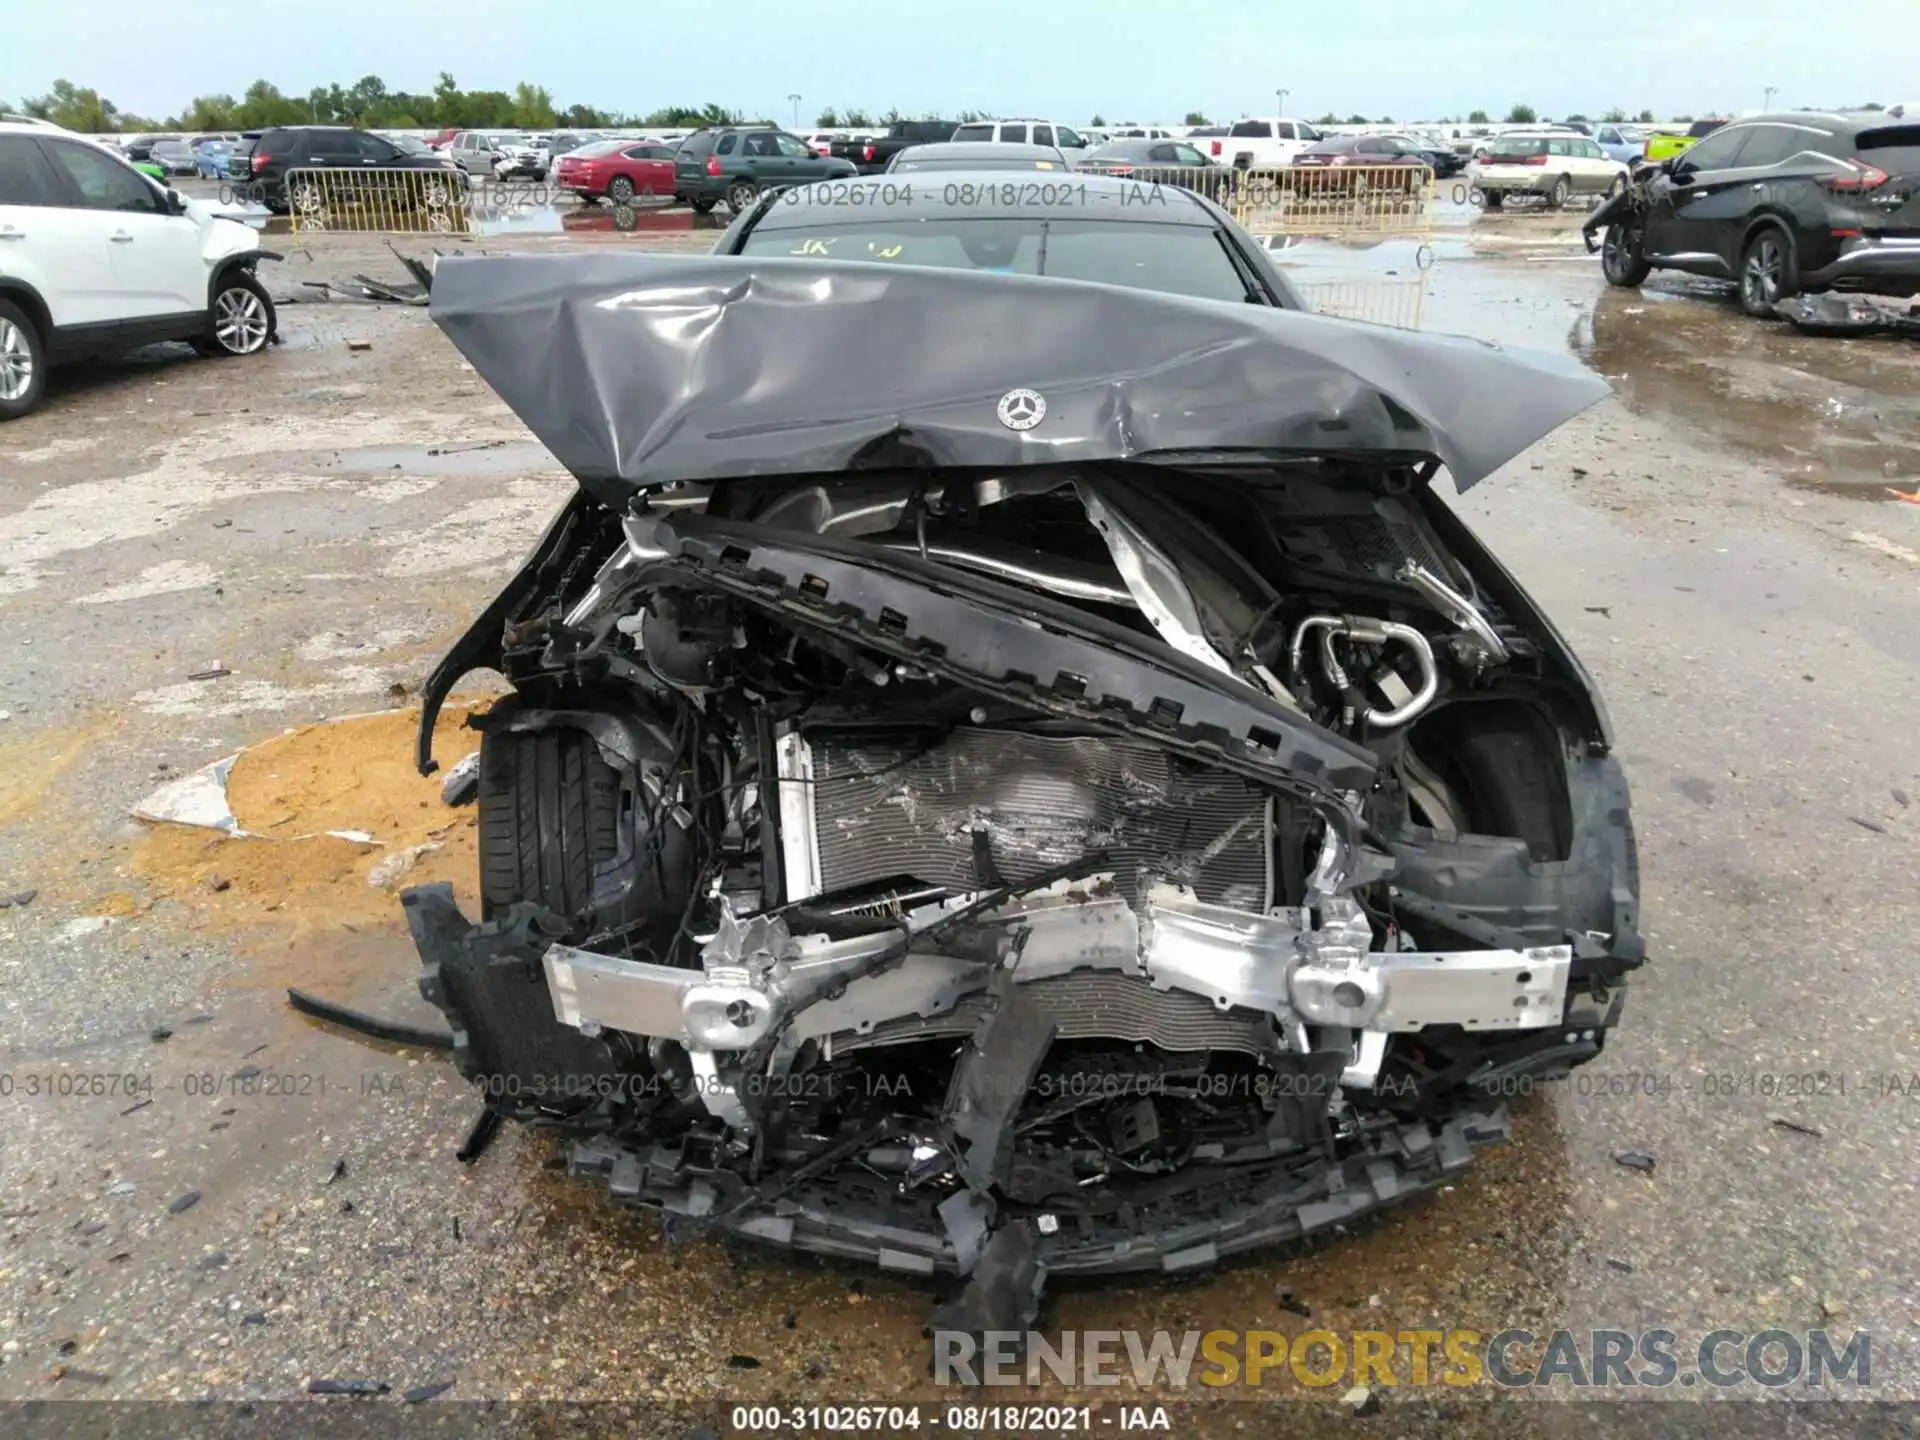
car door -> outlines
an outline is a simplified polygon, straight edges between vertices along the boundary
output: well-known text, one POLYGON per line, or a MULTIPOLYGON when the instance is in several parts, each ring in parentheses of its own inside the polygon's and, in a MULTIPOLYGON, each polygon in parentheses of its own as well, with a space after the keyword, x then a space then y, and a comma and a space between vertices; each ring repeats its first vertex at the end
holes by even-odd
POLYGON ((1059 125, 1055 127, 1057 149, 1064 150, 1083 150, 1089 147, 1085 137, 1068 126, 1059 125))
POLYGON ((804 142, 791 134, 779 133, 774 138, 784 169, 784 183, 805 183, 825 177, 831 167, 804 142))
POLYGON ((999 143, 1028 144, 1028 128, 1025 122, 1001 124, 996 138, 999 143))
POLYGON ((1037 124, 1032 127, 1032 136, 1031 143, 1051 147, 1055 145, 1055 135, 1054 128, 1047 124, 1037 124))
POLYGON ((762 187, 777 186, 791 179, 791 173, 772 132, 746 132, 740 137, 739 156, 739 170, 762 187))
POLYGON ((80 205, 79 198, 33 137, 22 134, 0 135, 0 275, 23 280, 46 301, 54 326, 94 324, 117 318, 118 290, 106 216, 80 205))
POLYGON ((1670 172, 1657 178, 1654 189, 1657 204, 1649 219, 1646 253, 1675 268, 1713 276, 1730 276, 1752 204, 1749 176, 1739 168, 1740 154, 1757 126, 1733 126, 1717 130, 1674 158, 1670 172))
POLYGON ((83 142, 43 138, 39 143, 68 182, 76 204, 88 216, 87 232, 103 238, 113 271, 111 297, 101 296, 102 319, 127 319, 193 315, 206 311, 208 273, 202 257, 200 226, 192 219, 174 213, 165 192, 126 164, 83 142))

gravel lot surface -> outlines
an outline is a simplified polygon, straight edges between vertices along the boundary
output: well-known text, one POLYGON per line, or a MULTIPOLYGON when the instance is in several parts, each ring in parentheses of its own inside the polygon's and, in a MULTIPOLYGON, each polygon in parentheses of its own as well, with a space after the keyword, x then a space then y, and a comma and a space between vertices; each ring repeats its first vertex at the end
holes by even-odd
MULTIPOLYGON (((283 344, 258 361, 204 362, 172 347, 57 379, 49 405, 0 435, 0 899, 33 890, 0 917, 0 1305, 0 1398, 286 1399, 320 1376, 451 1387, 443 1399, 932 1399, 919 1286, 706 1243, 679 1250, 563 1172, 547 1136, 509 1132, 474 1166, 452 1158, 478 1104, 436 1055, 367 1045, 286 1009, 286 985, 429 1025, 395 891, 447 877, 472 905, 472 821, 407 769, 401 707, 568 494, 571 482, 415 308, 301 302, 282 309, 283 344), (260 840, 148 828, 129 809, 165 780, 264 741, 235 767, 235 814, 260 840)), ((1625 1026, 1601 1062, 1518 1103, 1515 1138, 1446 1192, 1329 1244, 1188 1280, 1063 1289, 1049 1299, 1047 1329, 1627 1329, 1872 1332, 1872 1398, 1920 1400, 1920 994, 1914 877, 1920 856, 1920 508, 1890 493, 1920 489, 1920 353, 1910 344, 1809 339, 1746 320, 1723 294, 1666 282, 1614 293, 1553 217, 1507 216, 1438 241, 1424 326, 1581 353, 1618 392, 1458 502, 1597 673, 1635 792, 1651 963, 1632 983, 1625 1026), (1654 1156, 1651 1174, 1615 1162, 1622 1150, 1654 1156)), ((405 278, 380 240, 303 241, 264 274, 278 296, 357 272, 405 278)), ((1509 1405, 1458 1433, 1586 1433, 1567 1407, 1509 1405)), ((550 249, 631 240, 546 235, 465 241, 466 248, 550 249)), ((1323 276, 1374 263, 1346 256, 1302 260, 1323 276)), ((1049 1382, 1021 1398, 1102 1400, 1049 1382)), ((711 237, 650 237, 653 248, 705 248, 711 237)), ((465 754, 456 717, 443 731, 442 756, 465 754)))

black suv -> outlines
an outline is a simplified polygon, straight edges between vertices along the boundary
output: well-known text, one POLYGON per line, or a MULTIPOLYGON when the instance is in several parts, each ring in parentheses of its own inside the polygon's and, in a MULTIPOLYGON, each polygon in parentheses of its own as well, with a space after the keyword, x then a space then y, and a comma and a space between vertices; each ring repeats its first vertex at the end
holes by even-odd
POLYGON ((1742 305, 1751 315, 1772 316, 1776 303, 1802 291, 1852 290, 1905 296, 1920 294, 1920 120, 1896 120, 1879 111, 1852 115, 1799 112, 1729 122, 1643 176, 1645 182, 1589 219, 1588 230, 1606 227, 1602 268, 1615 286, 1638 286, 1655 267, 1738 280, 1742 305))
POLYGON ((410 153, 378 135, 341 126, 303 126, 268 128, 254 141, 250 156, 244 163, 237 158, 229 164, 237 179, 251 178, 251 195, 276 213, 287 213, 290 203, 285 177, 291 169, 342 172, 397 169, 445 171, 450 186, 465 188, 452 164, 437 153, 410 153))

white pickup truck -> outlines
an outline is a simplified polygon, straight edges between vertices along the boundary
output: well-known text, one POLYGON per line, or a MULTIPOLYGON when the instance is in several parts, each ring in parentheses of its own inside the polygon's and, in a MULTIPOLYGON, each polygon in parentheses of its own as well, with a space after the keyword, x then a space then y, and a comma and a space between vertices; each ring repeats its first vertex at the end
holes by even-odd
POLYGON ((1221 165, 1259 169, 1290 165, 1299 154, 1322 139, 1321 131, 1306 121, 1282 117, 1243 117, 1226 126, 1226 136, 1209 136, 1194 143, 1221 165))

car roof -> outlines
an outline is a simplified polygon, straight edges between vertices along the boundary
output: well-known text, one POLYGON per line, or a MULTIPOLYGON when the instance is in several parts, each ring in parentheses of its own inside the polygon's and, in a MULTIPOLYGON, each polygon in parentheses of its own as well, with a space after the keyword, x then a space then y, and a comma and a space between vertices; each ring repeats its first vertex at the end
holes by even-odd
MULTIPOLYGON (((1007 170, 942 171, 940 186, 918 188, 910 198, 899 194, 900 180, 888 174, 814 183, 831 188, 836 199, 830 213, 843 214, 851 210, 842 192, 857 186, 875 193, 858 207, 858 218, 869 220, 894 215, 915 218, 1013 218, 1033 216, 1068 219, 1120 220, 1208 228, 1217 226, 1217 218, 1191 190, 1087 173, 1074 173, 1053 184, 1011 178, 1007 170), (962 203, 958 194, 964 186, 971 203, 962 203), (1070 190, 1072 201, 1062 203, 1061 189, 1070 190)), ((824 207, 807 203, 807 192, 815 186, 800 186, 781 193, 791 201, 771 204, 754 223, 754 230, 802 230, 820 225, 824 207)))
POLYGON ((999 160, 1025 158, 1058 160, 1063 157, 1057 147, 1024 143, 1005 143, 974 141, 928 143, 914 146, 900 153, 920 157, 952 160, 973 158, 999 160))
POLYGON ((1186 143, 1185 137, 1173 136, 1167 136, 1158 138, 1136 137, 1120 137, 1112 139, 1097 147, 1097 153, 1113 152, 1140 153, 1155 147, 1186 143))

